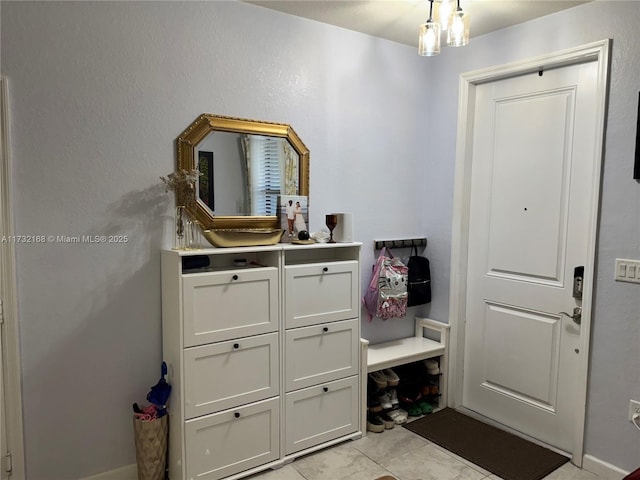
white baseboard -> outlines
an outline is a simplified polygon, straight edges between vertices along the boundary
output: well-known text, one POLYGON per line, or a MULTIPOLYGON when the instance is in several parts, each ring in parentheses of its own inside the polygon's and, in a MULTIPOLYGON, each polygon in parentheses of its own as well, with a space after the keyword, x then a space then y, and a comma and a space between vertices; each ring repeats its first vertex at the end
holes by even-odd
POLYGON ((137 468, 137 464, 132 464, 112 470, 81 479, 82 480, 138 480, 137 468))
POLYGON ((596 474, 603 479, 610 480, 620 480, 629 473, 615 466, 590 455, 583 455, 583 461, 582 468, 596 474))

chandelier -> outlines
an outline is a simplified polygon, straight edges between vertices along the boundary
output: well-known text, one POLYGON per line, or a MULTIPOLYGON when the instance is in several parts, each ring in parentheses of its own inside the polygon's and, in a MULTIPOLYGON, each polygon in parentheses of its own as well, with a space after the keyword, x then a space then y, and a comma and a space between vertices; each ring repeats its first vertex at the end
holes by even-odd
POLYGON ((469 42, 469 15, 464 12, 460 6, 460 0, 444 0, 439 1, 438 17, 434 21, 433 12, 433 6, 434 0, 429 0, 429 17, 426 22, 419 27, 419 36, 418 53, 422 56, 434 56, 439 54, 441 49, 441 33, 443 29, 446 33, 447 45, 453 47, 466 46, 469 42), (454 1, 457 5, 454 11, 454 1))

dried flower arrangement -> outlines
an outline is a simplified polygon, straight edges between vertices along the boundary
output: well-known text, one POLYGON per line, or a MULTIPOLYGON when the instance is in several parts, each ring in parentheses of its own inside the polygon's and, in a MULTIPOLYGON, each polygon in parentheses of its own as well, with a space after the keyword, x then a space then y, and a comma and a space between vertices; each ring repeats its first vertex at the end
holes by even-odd
POLYGON ((160 177, 166 188, 166 191, 172 191, 174 194, 177 207, 178 206, 184 206, 194 208, 196 200, 195 197, 195 182, 197 181, 200 174, 197 170, 193 170, 189 171, 182 169, 168 175, 167 177, 160 177))

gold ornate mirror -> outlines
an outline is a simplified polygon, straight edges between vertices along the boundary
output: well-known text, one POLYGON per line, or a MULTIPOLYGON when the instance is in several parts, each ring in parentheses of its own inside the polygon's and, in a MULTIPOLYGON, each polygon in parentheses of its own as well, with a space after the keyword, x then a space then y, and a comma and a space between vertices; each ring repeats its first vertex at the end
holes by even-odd
POLYGON ((187 171, 196 170, 200 173, 195 190, 196 202, 188 213, 200 223, 204 230, 231 229, 259 229, 280 228, 277 210, 277 195, 309 195, 309 151, 290 125, 207 114, 202 114, 178 137, 178 169, 187 171))

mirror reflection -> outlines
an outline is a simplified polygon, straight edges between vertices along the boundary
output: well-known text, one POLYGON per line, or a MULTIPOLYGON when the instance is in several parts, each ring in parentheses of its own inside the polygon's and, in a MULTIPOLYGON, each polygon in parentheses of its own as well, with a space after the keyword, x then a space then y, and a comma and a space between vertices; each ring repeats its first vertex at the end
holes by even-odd
POLYGON ((199 181, 196 186, 196 197, 199 203, 213 215, 239 215, 266 216, 277 215, 278 195, 297 195, 299 191, 299 155, 285 138, 243 133, 212 131, 196 146, 197 167, 200 173, 199 181))
POLYGON ((309 196, 309 151, 290 125, 271 122, 250 120, 202 113, 178 138, 178 170, 198 170, 200 174, 196 186, 194 206, 187 205, 188 213, 205 229, 259 229, 280 228, 277 208, 279 195, 309 196))

